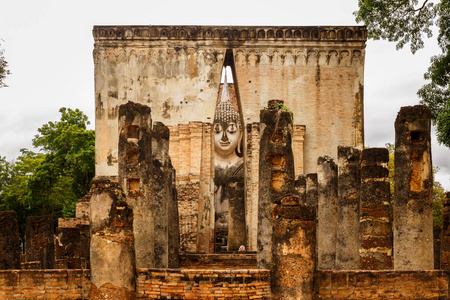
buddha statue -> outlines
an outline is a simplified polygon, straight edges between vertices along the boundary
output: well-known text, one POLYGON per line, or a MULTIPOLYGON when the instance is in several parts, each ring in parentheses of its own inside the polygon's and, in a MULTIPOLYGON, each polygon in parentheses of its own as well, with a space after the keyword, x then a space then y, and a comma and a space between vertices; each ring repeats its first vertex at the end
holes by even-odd
POLYGON ((239 113, 235 111, 229 97, 228 86, 225 75, 225 80, 221 96, 221 100, 216 109, 215 113, 213 126, 214 134, 214 144, 215 176, 214 180, 215 186, 215 211, 216 243, 217 247, 223 247, 219 249, 215 251, 226 251, 228 233, 230 205, 229 192, 229 185, 231 177, 243 179, 244 174, 243 170, 244 162, 241 152, 241 147, 243 135, 241 122, 239 113))

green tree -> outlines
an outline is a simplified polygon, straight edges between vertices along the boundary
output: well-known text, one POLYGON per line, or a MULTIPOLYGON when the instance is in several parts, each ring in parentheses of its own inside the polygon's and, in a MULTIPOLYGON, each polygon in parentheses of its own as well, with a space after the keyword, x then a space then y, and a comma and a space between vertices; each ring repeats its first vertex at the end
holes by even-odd
POLYGON ((450 0, 442 0, 436 4, 425 0, 358 0, 359 11, 355 12, 357 22, 362 22, 367 26, 369 38, 380 39, 397 42, 397 49, 401 48, 409 42, 412 53, 424 47, 423 36, 431 37, 433 24, 437 25, 439 29, 438 43, 442 53, 432 57, 430 67, 423 77, 430 82, 423 86, 418 92, 422 104, 428 105, 432 112, 433 125, 436 125, 438 142, 450 148, 450 103, 449 99, 450 93, 450 0))
POLYGON ((4 41, 0 39, 0 88, 3 87, 7 87, 7 86, 4 81, 6 77, 6 76, 10 74, 10 70, 8 68, 8 64, 4 57, 4 49, 1 49, 1 41, 4 41))
POLYGON ((87 130, 88 120, 87 116, 77 109, 76 110, 60 108, 61 118, 58 122, 49 122, 38 129, 39 134, 33 139, 33 145, 43 153, 35 153, 25 149, 21 150, 22 154, 18 157, 14 163, 7 162, 4 158, 0 158, 0 210, 15 210, 18 214, 20 224, 24 226, 26 217, 33 215, 54 215, 55 221, 60 217, 74 217, 76 201, 87 193, 90 187, 90 182, 94 175, 95 134, 93 130, 87 130))
POLYGON ((69 216, 73 215, 76 200, 85 195, 90 190, 90 182, 94 176, 95 156, 95 135, 93 130, 87 130, 88 118, 79 110, 66 109, 64 107, 60 109, 61 116, 61 120, 57 122, 49 122, 38 129, 39 134, 33 139, 33 145, 38 148, 45 154, 44 159, 30 178, 29 186, 38 201, 42 203, 43 212, 54 213, 58 203, 64 203, 63 216, 69 216))
POLYGON ((43 160, 44 155, 40 153, 35 153, 21 148, 21 155, 17 158, 15 162, 7 162, 5 158, 0 161, 0 176, 2 179, 0 189, 0 211, 13 210, 17 212, 20 230, 23 236, 25 229, 25 223, 27 216, 36 215, 39 211, 36 206, 36 203, 28 185, 30 176, 33 174, 35 169, 43 160))

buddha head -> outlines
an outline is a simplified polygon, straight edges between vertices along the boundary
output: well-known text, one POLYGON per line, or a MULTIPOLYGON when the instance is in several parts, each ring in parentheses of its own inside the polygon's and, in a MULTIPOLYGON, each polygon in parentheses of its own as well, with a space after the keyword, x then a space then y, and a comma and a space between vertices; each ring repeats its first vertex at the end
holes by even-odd
POLYGON ((230 101, 221 101, 217 107, 215 116, 214 121, 214 140, 215 152, 222 156, 229 156, 240 152, 240 145, 242 137, 242 130, 240 122, 240 118, 239 114, 234 110, 232 105, 230 101))
POLYGON ((242 130, 239 113, 235 111, 229 97, 227 82, 225 78, 220 104, 217 105, 214 118, 214 140, 215 152, 222 157, 228 157, 240 153, 240 146, 242 138, 242 130))

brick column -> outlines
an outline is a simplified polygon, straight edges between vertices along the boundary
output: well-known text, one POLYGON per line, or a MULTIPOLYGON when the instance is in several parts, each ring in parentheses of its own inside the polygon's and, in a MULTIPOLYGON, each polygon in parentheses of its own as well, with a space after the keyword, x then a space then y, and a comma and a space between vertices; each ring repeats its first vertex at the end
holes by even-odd
POLYGON ((269 109, 260 111, 260 132, 259 181, 258 225, 257 258, 258 269, 271 269, 272 265, 272 247, 273 225, 273 207, 274 201, 290 193, 294 193, 294 164, 292 150, 292 117, 290 113, 275 109, 275 104, 284 102, 280 100, 271 100, 268 104, 269 109))
POLYGON ((245 206, 245 202, 244 177, 230 177, 230 181, 228 184, 229 210, 228 238, 227 250, 231 252, 237 251, 241 245, 246 245, 246 230, 245 215, 246 211, 245 206))
POLYGON ((248 236, 247 235, 249 251, 256 251, 257 247, 257 233, 258 211, 259 174, 259 154, 260 134, 259 130, 260 128, 260 124, 255 122, 247 125, 247 140, 246 179, 246 186, 247 190, 246 199, 246 220, 248 236))
POLYGON ((302 204, 306 203, 306 176, 302 174, 298 175, 296 180, 295 181, 295 188, 296 194, 300 197, 301 201, 302 204))
POLYGON ((431 115, 429 107, 419 105, 411 107, 402 107, 396 118, 395 125, 396 138, 395 143, 395 187, 394 210, 394 270, 430 270, 434 269, 433 250, 433 227, 432 204, 432 188, 433 182, 430 139, 431 115))
POLYGON ((304 137, 306 129, 306 125, 294 125, 293 128, 293 149, 295 156, 294 164, 295 171, 295 175, 298 176, 302 174, 303 174, 304 168, 304 161, 303 163, 304 157, 303 153, 304 143, 304 137))
POLYGON ((316 211, 317 211, 318 201, 318 178, 316 173, 311 173, 306 175, 306 202, 308 206, 312 206, 316 207, 316 211))
POLYGON ((362 150, 361 167, 361 190, 360 213, 360 228, 361 248, 359 249, 360 255, 360 268, 366 270, 374 270, 393 269, 392 253, 393 249, 393 241, 391 215, 389 173, 388 169, 389 155, 389 151, 385 148, 371 148, 362 150))
POLYGON ((133 211, 133 225, 135 249, 136 261, 136 267, 141 268, 148 268, 155 267, 155 236, 153 223, 155 225, 154 212, 154 201, 152 185, 152 143, 151 122, 150 107, 143 105, 130 102, 120 106, 119 111, 118 131, 119 131, 118 155, 119 165, 119 183, 125 195, 127 203, 133 211))
POLYGON ((158 122, 153 125, 152 134, 152 172, 153 176, 151 181, 153 200, 152 206, 153 210, 153 224, 147 224, 147 226, 154 226, 154 267, 159 268, 179 268, 179 223, 177 199, 175 184, 175 171, 172 165, 169 155, 169 142, 170 130, 163 123, 158 122))
POLYGON ((318 206, 317 217, 318 221, 317 230, 317 242, 318 268, 324 270, 331 270, 335 268, 336 252, 336 245, 337 215, 336 206, 338 194, 337 167, 333 160, 328 157, 319 157, 317 162, 318 192, 318 206))
POLYGON ((20 269, 20 249, 19 232, 17 218, 17 213, 14 211, 4 211, 0 213, 0 270, 15 269, 20 269))
POLYGON ((338 146, 338 191, 337 214, 337 228, 336 251, 336 263, 335 268, 338 270, 354 270, 359 269, 359 250, 360 246, 359 233, 359 225, 360 221, 359 216, 360 190, 360 165, 361 151, 355 148, 338 146))
POLYGON ((133 229, 133 211, 127 203, 118 182, 112 179, 100 178, 93 178, 91 192, 92 192, 90 213, 91 219, 91 243, 90 247, 91 281, 91 300, 116 299, 135 299, 135 274, 136 270, 133 229))
POLYGON ((213 131, 212 124, 208 123, 203 123, 202 130, 201 164, 200 175, 200 181, 198 205, 198 219, 197 252, 204 253, 214 253, 214 214, 211 214, 212 206, 214 199, 213 181, 214 175, 214 168, 212 159, 213 157, 213 131))
POLYGON ((54 232, 53 217, 49 215, 45 216, 31 216, 26 219, 26 249, 25 253, 27 262, 36 261, 41 261, 41 269, 53 269, 55 264, 55 254, 53 238, 54 232))
POLYGON ((316 222, 315 207, 308 206, 303 203, 301 198, 296 196, 288 196, 277 200, 274 206, 272 269, 271 275, 272 281, 272 299, 314 299, 314 282, 316 266, 316 222))

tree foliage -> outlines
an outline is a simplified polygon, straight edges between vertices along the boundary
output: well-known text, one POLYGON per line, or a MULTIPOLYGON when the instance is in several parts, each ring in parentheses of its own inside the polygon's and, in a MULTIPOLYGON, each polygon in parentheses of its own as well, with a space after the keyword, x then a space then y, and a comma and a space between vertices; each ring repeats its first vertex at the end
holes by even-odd
POLYGON ((412 53, 424 47, 422 36, 424 34, 428 37, 432 37, 432 32, 431 28, 436 14, 436 6, 427 0, 420 1, 416 0, 358 0, 359 11, 355 12, 356 22, 363 22, 367 27, 369 37, 376 40, 381 39, 398 42, 397 49, 403 48, 409 42, 412 53))
POLYGON ((401 48, 409 42, 412 53, 424 47, 423 36, 432 37, 432 27, 435 23, 439 27, 438 43, 442 53, 432 57, 430 67, 423 77, 430 82, 422 87, 418 92, 422 104, 428 105, 431 109, 433 122, 436 126, 438 142, 450 148, 450 27, 450 0, 442 0, 436 4, 425 0, 358 0, 359 11, 355 12, 357 22, 363 22, 367 26, 369 38, 380 39, 397 42, 397 49, 401 48))
POLYGON ((30 190, 28 185, 30 176, 33 174, 35 169, 43 161, 43 154, 35 153, 21 148, 21 155, 17 158, 15 162, 8 162, 4 157, 0 162, 0 176, 2 179, 0 189, 0 210, 12 210, 17 212, 18 216, 18 222, 20 227, 20 231, 24 234, 26 217, 33 215, 40 214, 39 205, 30 190))
POLYGON ((4 41, 0 39, 0 88, 3 87, 7 87, 7 86, 4 81, 6 77, 6 76, 10 74, 10 70, 8 68, 8 64, 4 57, 4 49, 1 48, 1 41, 4 41))
POLYGON ((19 224, 25 224, 26 216, 35 215, 45 215, 50 214, 54 216, 55 220, 59 217, 70 217, 74 216, 76 201, 89 191, 90 182, 94 175, 95 134, 93 130, 87 130, 88 118, 79 110, 60 108, 61 118, 58 122, 49 122, 38 129, 38 133, 33 140, 33 145, 40 149, 41 153, 35 153, 25 149, 21 150, 21 155, 13 162, 7 162, 5 158, 0 158, 0 210, 15 210, 19 216, 19 224))
POLYGON ((450 0, 442 0, 437 9, 439 18, 437 22, 439 29, 438 43, 442 53, 431 58, 431 64, 424 76, 428 80, 432 81, 424 86, 417 92, 421 99, 421 103, 429 106, 432 112, 432 118, 437 130, 437 138, 440 143, 450 148, 450 59, 450 0))
POLYGON ((77 109, 75 110, 60 108, 61 120, 57 122, 49 122, 38 129, 39 134, 33 139, 33 145, 38 148, 46 154, 44 162, 38 167, 32 179, 32 185, 41 186, 54 186, 62 176, 70 179, 73 192, 80 197, 86 194, 90 188, 90 181, 94 175, 95 153, 95 135, 93 130, 87 130, 86 128, 89 123, 87 116, 77 109))

